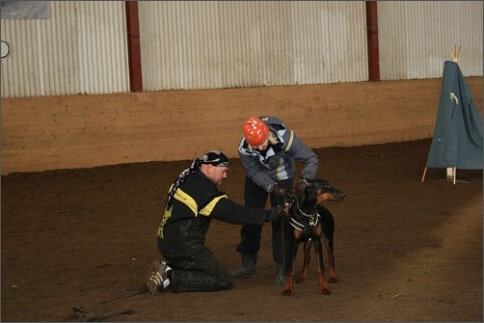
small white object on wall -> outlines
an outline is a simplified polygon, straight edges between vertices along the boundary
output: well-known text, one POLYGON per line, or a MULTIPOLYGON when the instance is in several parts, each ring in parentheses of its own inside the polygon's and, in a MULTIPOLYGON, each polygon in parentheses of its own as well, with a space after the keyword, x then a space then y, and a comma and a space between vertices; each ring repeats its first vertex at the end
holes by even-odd
POLYGON ((2 40, 1 43, 1 58, 6 58, 4 57, 8 56, 10 49, 10 47, 8 43, 2 40))

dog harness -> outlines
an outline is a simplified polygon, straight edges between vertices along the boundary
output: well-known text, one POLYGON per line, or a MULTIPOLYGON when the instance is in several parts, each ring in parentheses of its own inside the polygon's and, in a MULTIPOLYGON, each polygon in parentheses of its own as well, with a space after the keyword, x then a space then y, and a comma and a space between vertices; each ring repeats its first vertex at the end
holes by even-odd
POLYGON ((299 206, 299 201, 296 201, 297 209, 297 215, 294 211, 294 215, 290 219, 290 223, 292 227, 298 230, 303 232, 301 238, 302 241, 309 241, 313 239, 312 233, 312 229, 317 226, 320 220, 320 216, 316 209, 313 214, 308 214, 302 211, 299 206))

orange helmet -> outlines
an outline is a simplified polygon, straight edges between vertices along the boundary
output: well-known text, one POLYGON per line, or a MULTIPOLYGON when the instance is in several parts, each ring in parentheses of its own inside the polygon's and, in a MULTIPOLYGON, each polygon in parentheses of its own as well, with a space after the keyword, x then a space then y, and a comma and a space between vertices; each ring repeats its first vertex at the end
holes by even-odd
POLYGON ((244 123, 243 128, 244 136, 247 142, 252 146, 256 147, 262 145, 269 136, 269 129, 267 125, 257 117, 251 117, 244 123))

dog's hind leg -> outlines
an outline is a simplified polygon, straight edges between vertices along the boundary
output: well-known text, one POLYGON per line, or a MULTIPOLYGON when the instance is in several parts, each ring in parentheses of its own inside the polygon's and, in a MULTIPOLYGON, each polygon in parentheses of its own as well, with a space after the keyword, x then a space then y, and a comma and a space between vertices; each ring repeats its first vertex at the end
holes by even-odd
POLYGON ((310 259, 310 251, 312 246, 312 242, 310 241, 306 241, 303 246, 304 256, 303 268, 302 269, 299 277, 296 281, 297 284, 301 283, 307 279, 308 265, 309 267, 310 259))
POLYGON ((318 275, 319 284, 321 292, 321 294, 325 295, 329 295, 332 293, 331 292, 325 278, 324 273, 324 268, 322 252, 322 244, 320 238, 318 238, 313 240, 314 245, 316 262, 318 275))
POLYGON ((325 207, 319 206, 318 211, 321 217, 321 222, 323 234, 323 241, 325 249, 328 255, 328 259, 329 283, 335 283, 338 281, 335 269, 334 246, 334 239, 333 239, 335 228, 334 218, 331 212, 325 207))
POLYGON ((333 250, 334 250, 333 244, 333 240, 327 238, 325 234, 323 237, 323 242, 328 255, 328 261, 329 281, 331 283, 336 283, 338 280, 336 274, 335 267, 335 263, 333 250))

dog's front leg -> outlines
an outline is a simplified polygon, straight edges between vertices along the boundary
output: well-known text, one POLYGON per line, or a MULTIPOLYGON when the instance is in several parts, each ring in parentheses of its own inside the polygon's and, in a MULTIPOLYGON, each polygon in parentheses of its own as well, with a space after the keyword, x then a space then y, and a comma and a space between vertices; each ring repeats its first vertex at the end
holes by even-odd
POLYGON ((301 283, 307 279, 308 265, 309 267, 310 259, 310 251, 312 246, 312 242, 310 241, 306 241, 303 246, 304 256, 303 268, 302 269, 299 277, 296 282, 297 284, 301 283))
POLYGON ((296 230, 294 239, 291 248, 291 257, 292 257, 289 261, 290 268, 289 269, 286 275, 286 279, 284 287, 282 294, 285 296, 291 296, 292 294, 293 286, 293 282, 295 274, 295 262, 300 241, 301 234, 299 233, 301 232, 296 230))
POLYGON ((338 281, 335 269, 334 250, 334 248, 332 238, 330 239, 325 235, 324 234, 323 241, 326 250, 328 254, 328 261, 329 281, 331 283, 335 283, 338 281))
POLYGON ((325 279, 324 272, 324 268, 322 250, 322 245, 320 237, 317 238, 313 240, 314 245, 316 262, 318 275, 319 284, 321 292, 321 294, 325 295, 329 295, 332 293, 331 292, 327 283, 325 279))
POLYGON ((334 283, 338 282, 335 268, 334 247, 334 239, 335 223, 334 218, 331 212, 327 209, 321 206, 318 210, 321 216, 321 223, 323 234, 323 241, 325 249, 327 253, 328 262, 329 280, 330 283, 334 283))

